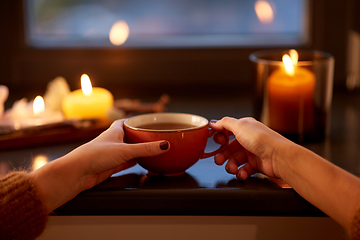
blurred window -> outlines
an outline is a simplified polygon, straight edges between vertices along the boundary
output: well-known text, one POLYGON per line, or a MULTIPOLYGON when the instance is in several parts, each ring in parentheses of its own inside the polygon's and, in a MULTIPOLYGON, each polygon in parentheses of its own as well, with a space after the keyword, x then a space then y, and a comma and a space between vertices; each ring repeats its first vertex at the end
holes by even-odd
POLYGON ((29 45, 41 48, 76 47, 114 47, 118 46, 139 48, 174 47, 220 47, 239 46, 244 47, 265 46, 300 45, 306 44, 308 40, 307 17, 307 0, 195 0, 104 0, 100 1, 92 0, 26 0, 26 37, 29 45))

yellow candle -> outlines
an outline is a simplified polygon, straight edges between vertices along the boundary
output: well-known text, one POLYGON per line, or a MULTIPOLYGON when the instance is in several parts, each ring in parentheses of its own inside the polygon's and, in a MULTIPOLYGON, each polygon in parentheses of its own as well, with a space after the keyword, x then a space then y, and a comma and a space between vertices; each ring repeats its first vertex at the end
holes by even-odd
POLYGON ((301 134, 312 129, 314 122, 314 101, 315 75, 309 70, 296 65, 297 59, 292 61, 288 55, 283 57, 284 66, 274 72, 269 76, 267 86, 268 90, 269 110, 269 127, 281 133, 290 134, 301 134))
POLYGON ((70 93, 63 99, 62 106, 63 111, 66 117, 70 119, 81 119, 96 118, 104 120, 108 119, 106 115, 108 110, 113 106, 114 99, 112 94, 107 90, 103 88, 96 87, 92 87, 89 77, 84 73, 81 78, 81 82, 82 88, 74 91, 70 93))

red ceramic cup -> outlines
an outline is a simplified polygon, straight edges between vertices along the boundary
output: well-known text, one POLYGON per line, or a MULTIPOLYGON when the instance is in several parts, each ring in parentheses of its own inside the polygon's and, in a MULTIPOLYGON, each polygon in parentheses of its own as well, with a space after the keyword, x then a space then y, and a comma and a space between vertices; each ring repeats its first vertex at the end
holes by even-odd
POLYGON ((200 159, 211 157, 224 149, 228 144, 228 135, 223 133, 227 140, 225 144, 213 152, 205 153, 208 138, 211 136, 207 118, 191 114, 179 113, 154 113, 135 116, 128 119, 124 122, 125 141, 129 143, 138 143, 162 140, 167 140, 170 144, 170 150, 163 154, 154 157, 138 158, 139 165, 148 170, 150 174, 178 175, 183 173, 200 159))

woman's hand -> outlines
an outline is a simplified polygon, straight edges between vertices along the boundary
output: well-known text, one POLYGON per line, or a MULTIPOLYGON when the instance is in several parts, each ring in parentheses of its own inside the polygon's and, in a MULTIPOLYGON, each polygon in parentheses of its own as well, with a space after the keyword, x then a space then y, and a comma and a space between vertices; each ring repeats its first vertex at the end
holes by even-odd
POLYGON ((70 200, 82 191, 90 188, 110 177, 112 174, 128 168, 136 164, 136 158, 150 156, 158 155, 167 151, 170 147, 168 141, 162 141, 134 144, 130 144, 124 143, 124 135, 123 126, 124 120, 118 120, 113 123, 109 129, 105 131, 93 140, 77 148, 68 154, 47 164, 41 168, 30 173, 31 179, 39 191, 40 195, 46 207, 50 212, 70 200))
MULTIPOLYGON (((229 173, 236 174, 238 179, 244 180, 254 173, 260 172, 272 177, 281 178, 291 186, 297 192, 308 201, 338 222, 349 232, 355 211, 359 211, 360 193, 360 178, 355 176, 333 164, 307 149, 290 141, 254 119, 250 118, 235 119, 230 117, 226 117, 218 121, 211 121, 211 127, 217 131, 222 131, 226 130, 234 134, 236 139, 232 140, 227 149, 215 157, 215 162, 220 165, 224 164, 227 159, 226 169, 229 173)), ((223 143, 224 139, 220 133, 214 136, 216 142, 223 143)))
MULTIPOLYGON (((219 121, 211 121, 211 128, 217 131, 222 131, 226 130, 234 135, 235 139, 230 142, 227 149, 215 156, 215 163, 222 166, 227 160, 227 163, 225 167, 228 172, 235 175, 240 180, 244 180, 255 173, 260 172, 272 177, 281 178, 280 166, 278 162, 283 156, 278 156, 279 154, 283 155, 288 152, 279 151, 285 148, 295 147, 297 146, 279 134, 273 131, 261 123, 252 118, 246 118, 236 119, 229 117, 225 117, 219 121)), ((220 142, 224 141, 220 134, 214 136, 216 141, 220 142)))
POLYGON ((130 144, 124 143, 124 133, 123 126, 124 120, 118 120, 113 123, 111 127, 96 138, 88 143, 78 148, 79 159, 86 168, 84 168, 83 177, 82 181, 84 184, 81 190, 85 190, 92 187, 106 179, 115 173, 126 169, 133 166, 137 163, 135 158, 153 156, 164 153, 169 148, 169 144, 167 141, 147 142, 148 143, 130 144))

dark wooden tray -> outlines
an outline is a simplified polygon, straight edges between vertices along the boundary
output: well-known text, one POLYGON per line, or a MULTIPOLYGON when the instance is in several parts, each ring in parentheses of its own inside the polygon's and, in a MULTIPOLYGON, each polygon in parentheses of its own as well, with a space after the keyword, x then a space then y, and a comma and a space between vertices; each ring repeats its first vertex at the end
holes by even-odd
POLYGON ((109 127, 109 123, 105 122, 101 122, 96 120, 81 120, 76 122, 74 121, 66 121, 54 124, 43 125, 9 132, 10 133, 2 134, 0 136, 0 149, 8 149, 22 147, 27 147, 40 146, 48 144, 63 143, 71 141, 84 140, 89 140, 94 138, 109 127))

